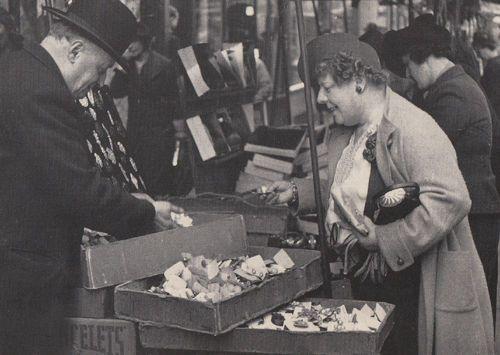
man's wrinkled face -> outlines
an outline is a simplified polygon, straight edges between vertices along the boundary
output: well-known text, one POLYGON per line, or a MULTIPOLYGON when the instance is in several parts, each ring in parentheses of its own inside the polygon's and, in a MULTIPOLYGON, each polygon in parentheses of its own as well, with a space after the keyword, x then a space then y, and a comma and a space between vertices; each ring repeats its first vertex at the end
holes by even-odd
POLYGON ((115 61, 107 54, 96 46, 85 43, 83 46, 73 47, 71 52, 68 57, 70 68, 70 76, 72 79, 69 85, 74 98, 78 99, 84 97, 89 90, 98 83, 103 84, 106 75, 107 69, 111 67, 115 61))

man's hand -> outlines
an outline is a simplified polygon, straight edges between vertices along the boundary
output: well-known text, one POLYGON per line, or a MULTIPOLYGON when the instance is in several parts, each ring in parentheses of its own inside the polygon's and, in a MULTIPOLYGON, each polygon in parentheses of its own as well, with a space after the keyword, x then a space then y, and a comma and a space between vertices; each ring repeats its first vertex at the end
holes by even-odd
POLYGON ((175 225, 171 218, 171 212, 179 213, 184 213, 183 209, 168 202, 164 201, 153 201, 153 205, 156 212, 154 222, 155 228, 157 231, 161 231, 171 229, 176 226, 175 225))
POLYGON ((365 249, 369 251, 378 251, 379 249, 378 240, 376 234, 376 226, 369 218, 365 216, 364 223, 368 230, 368 235, 363 235, 355 231, 354 230, 354 234, 358 240, 359 244, 365 249))
POLYGON ((266 197, 266 203, 271 204, 282 204, 287 203, 291 201, 293 197, 293 192, 289 182, 287 181, 276 181, 270 185, 265 187, 265 189, 259 189, 264 191, 259 191, 259 192, 268 194, 266 197))
POLYGON ((180 213, 184 213, 183 209, 168 202, 164 201, 155 201, 148 195, 144 193, 131 193, 136 198, 150 202, 154 206, 155 210, 155 216, 154 223, 156 231, 160 231, 173 228, 175 225, 171 218, 171 212, 180 213))

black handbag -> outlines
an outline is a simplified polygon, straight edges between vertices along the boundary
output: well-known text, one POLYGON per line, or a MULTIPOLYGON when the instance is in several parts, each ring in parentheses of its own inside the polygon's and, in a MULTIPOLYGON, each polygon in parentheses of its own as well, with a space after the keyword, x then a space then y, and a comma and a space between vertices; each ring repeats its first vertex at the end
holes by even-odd
POLYGON ((378 225, 384 225, 406 217, 414 209, 420 205, 419 195, 420 191, 419 184, 412 182, 406 183, 391 185, 375 195, 373 198, 375 207, 374 218, 374 223, 378 225))

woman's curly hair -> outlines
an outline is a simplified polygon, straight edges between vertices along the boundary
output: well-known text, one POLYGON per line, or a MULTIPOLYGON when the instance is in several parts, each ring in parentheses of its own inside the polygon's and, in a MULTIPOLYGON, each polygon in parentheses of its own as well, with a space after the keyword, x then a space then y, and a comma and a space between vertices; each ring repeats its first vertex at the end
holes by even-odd
POLYGON ((324 60, 315 67, 315 73, 317 78, 327 74, 331 74, 335 82, 340 85, 340 84, 363 78, 364 78, 369 82, 376 86, 387 85, 387 75, 382 72, 382 71, 374 69, 371 66, 363 64, 361 60, 345 52, 340 52, 331 58, 324 60))

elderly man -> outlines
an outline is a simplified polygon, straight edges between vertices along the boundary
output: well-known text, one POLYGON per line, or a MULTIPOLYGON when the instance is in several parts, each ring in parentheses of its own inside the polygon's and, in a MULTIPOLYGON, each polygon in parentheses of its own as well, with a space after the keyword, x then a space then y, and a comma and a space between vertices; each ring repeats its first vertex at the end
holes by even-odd
POLYGON ((146 196, 134 197, 108 182, 89 161, 84 138, 85 123, 74 100, 84 96, 90 88, 103 79, 106 72, 128 47, 135 33, 136 23, 134 16, 119 0, 75 0, 65 13, 53 8, 45 8, 53 15, 54 25, 40 45, 29 42, 0 58, 0 67, 11 68, 0 72, 0 215, 0 354, 64 354, 58 341, 62 338, 58 328, 62 314, 60 296, 66 285, 68 266, 78 258, 78 251, 84 226, 122 237, 133 236, 156 225, 161 228, 170 223, 170 211, 181 211, 167 202, 155 202, 146 196))

